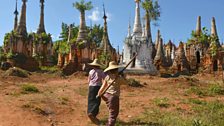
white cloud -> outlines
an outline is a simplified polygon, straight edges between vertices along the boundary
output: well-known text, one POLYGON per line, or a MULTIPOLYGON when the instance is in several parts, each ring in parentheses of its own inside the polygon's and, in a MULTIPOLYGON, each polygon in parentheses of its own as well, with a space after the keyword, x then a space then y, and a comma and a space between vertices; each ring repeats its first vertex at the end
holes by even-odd
POLYGON ((56 35, 56 36, 52 34, 51 36, 53 40, 59 40, 60 38, 60 34, 56 35))
MULTIPOLYGON (((91 15, 87 16, 88 18, 89 19, 93 21, 94 22, 99 22, 97 21, 103 20, 103 15, 104 15, 103 11, 99 11, 99 8, 97 7, 92 11, 91 15)), ((111 21, 112 14, 107 12, 106 11, 107 21, 111 21)))
POLYGON ((93 12, 92 10, 92 14, 88 16, 89 19, 96 22, 99 21, 101 16, 100 17, 100 12, 98 8, 98 6, 93 12))
POLYGON ((107 19, 107 21, 111 21, 112 15, 111 13, 106 13, 107 19))

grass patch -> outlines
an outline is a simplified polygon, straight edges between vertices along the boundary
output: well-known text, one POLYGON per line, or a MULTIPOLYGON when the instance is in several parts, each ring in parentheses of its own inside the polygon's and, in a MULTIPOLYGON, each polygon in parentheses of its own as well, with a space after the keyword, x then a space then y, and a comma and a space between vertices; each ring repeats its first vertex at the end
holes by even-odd
POLYGON ((224 95, 224 87, 221 85, 217 83, 214 84, 214 83, 210 84, 209 84, 202 87, 198 86, 192 86, 184 93, 187 95, 191 94, 195 94, 199 96, 199 97, 210 96, 220 95, 224 95))
POLYGON ((211 84, 208 89, 209 95, 224 95, 224 87, 218 84, 211 84))
POLYGON ((61 104, 66 105, 67 105, 67 104, 69 100, 69 98, 67 97, 60 97, 57 99, 59 99, 61 104))
POLYGON ((224 104, 220 101, 216 100, 218 101, 215 101, 207 102, 207 104, 201 105, 196 105, 192 107, 192 110, 196 113, 196 117, 200 120, 201 120, 202 125, 198 125, 201 126, 224 126, 224 118, 223 120, 224 114, 224 104))
POLYGON ((192 98, 188 99, 188 102, 191 103, 201 105, 206 105, 207 104, 206 101, 201 100, 192 98))
POLYGON ((224 114, 224 104, 220 101, 216 101, 206 102, 196 99, 190 99, 190 101, 192 103, 193 113, 191 109, 186 111, 191 111, 191 113, 189 113, 185 111, 169 111, 157 108, 148 108, 143 111, 140 115, 137 115, 131 119, 132 124, 135 125, 142 122, 146 125, 143 125, 144 126, 151 126, 146 124, 152 123, 156 125, 153 126, 224 126, 224 118, 223 120, 224 114))
POLYGON ((87 96, 88 92, 88 89, 83 87, 79 87, 79 88, 73 90, 76 92, 76 93, 82 96, 87 96))
POLYGON ((207 94, 206 90, 195 86, 191 87, 186 91, 186 94, 195 94, 199 96, 200 97, 206 96, 207 94))
POLYGON ((61 70, 56 66, 41 66, 40 69, 41 72, 46 73, 56 73, 61 70))
POLYGON ((38 93, 39 91, 39 90, 35 85, 31 84, 24 84, 21 86, 22 92, 23 93, 38 93))
POLYGON ((140 84, 140 82, 132 78, 128 79, 127 78, 128 84, 129 86, 134 87, 142 87, 144 86, 140 84))
POLYGON ((10 93, 8 93, 8 94, 15 97, 18 97, 22 94, 19 92, 14 91, 10 93))
POLYGON ((170 106, 169 101, 169 99, 167 98, 156 98, 153 100, 156 105, 157 106, 158 106, 162 108, 168 108, 170 106))

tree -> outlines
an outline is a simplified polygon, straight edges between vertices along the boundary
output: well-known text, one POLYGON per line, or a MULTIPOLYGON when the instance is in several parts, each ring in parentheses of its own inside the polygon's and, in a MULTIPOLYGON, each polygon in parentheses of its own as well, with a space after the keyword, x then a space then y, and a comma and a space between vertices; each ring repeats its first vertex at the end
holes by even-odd
POLYGON ((99 47, 102 41, 103 33, 103 27, 99 26, 101 25, 96 25, 96 23, 93 27, 93 28, 88 27, 87 30, 90 31, 88 36, 90 41, 94 44, 97 46, 95 47, 99 47))
MULTIPOLYGON (((91 10, 93 8, 92 3, 91 1, 86 3, 85 2, 84 0, 79 1, 81 2, 77 2, 73 3, 73 6, 80 11, 81 15, 80 14, 81 18, 80 16, 80 22, 79 33, 78 37, 83 38, 81 37, 88 39, 86 38, 87 36, 86 28, 85 15, 85 11, 87 10, 91 10), (83 36, 82 37, 80 33, 82 33, 83 36)), ((77 41, 79 41, 78 39, 77 41)))
POLYGON ((86 1, 82 0, 79 2, 72 3, 74 4, 72 5, 82 13, 85 13, 86 10, 91 10, 93 8, 92 3, 91 1, 86 3, 84 2, 86 1))
POLYGON ((219 40, 218 41, 218 37, 215 36, 213 37, 214 36, 210 37, 210 48, 209 46, 210 50, 211 56, 214 57, 217 55, 218 51, 218 47, 217 43, 219 40))
POLYGON ((2 61, 6 61, 6 56, 2 47, 1 45, 0 48, 0 64, 2 61))
POLYGON ((59 37, 60 38, 65 41, 68 39, 69 27, 67 24, 62 22, 61 28, 62 30, 59 37))
POLYGON ((203 31, 199 33, 201 34, 196 34, 196 32, 194 31, 192 31, 191 36, 190 40, 189 38, 187 43, 188 45, 193 44, 201 44, 205 46, 206 47, 208 47, 210 42, 211 42, 210 38, 211 38, 209 34, 208 35, 208 31, 206 27, 203 27, 202 30, 203 31))
MULTIPOLYGON (((60 37, 63 41, 67 41, 68 40, 69 30, 69 25, 65 23, 62 23, 62 27, 61 25, 62 30, 60 34, 60 35, 59 39, 60 37)), ((78 33, 79 29, 78 31, 78 25, 77 27, 74 23, 70 25, 71 29, 72 38, 69 39, 72 40, 73 40, 77 38, 78 33)))
POLYGON ((153 0, 144 0, 146 1, 142 2, 142 6, 143 8, 146 12, 145 16, 146 24, 146 34, 150 42, 151 41, 152 43, 151 27, 150 28, 151 22, 151 21, 155 21, 155 25, 159 25, 156 23, 159 19, 161 10, 160 11, 160 7, 158 1, 153 2, 153 0))

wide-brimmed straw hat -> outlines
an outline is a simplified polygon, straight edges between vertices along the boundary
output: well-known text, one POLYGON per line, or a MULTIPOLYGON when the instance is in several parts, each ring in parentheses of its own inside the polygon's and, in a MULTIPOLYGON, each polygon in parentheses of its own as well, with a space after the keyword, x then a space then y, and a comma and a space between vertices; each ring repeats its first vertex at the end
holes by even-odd
POLYGON ((101 64, 100 64, 98 59, 93 59, 95 60, 91 63, 88 63, 88 65, 92 66, 96 66, 101 67, 101 64))
POLYGON ((115 61, 111 61, 109 64, 109 66, 103 71, 105 72, 115 69, 117 69, 121 67, 118 65, 117 64, 115 61))

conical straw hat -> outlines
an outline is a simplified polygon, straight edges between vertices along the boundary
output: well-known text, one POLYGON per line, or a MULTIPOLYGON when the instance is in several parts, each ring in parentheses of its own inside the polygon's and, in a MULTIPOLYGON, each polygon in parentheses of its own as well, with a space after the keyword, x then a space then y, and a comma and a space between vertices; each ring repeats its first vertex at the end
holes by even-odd
POLYGON ((93 62, 88 64, 89 65, 93 66, 97 66, 101 67, 101 64, 100 64, 98 59, 94 59, 94 61, 93 62))
POLYGON ((111 61, 109 64, 109 65, 104 71, 104 72, 108 72, 107 71, 119 68, 121 67, 118 65, 117 64, 115 61, 111 61))

